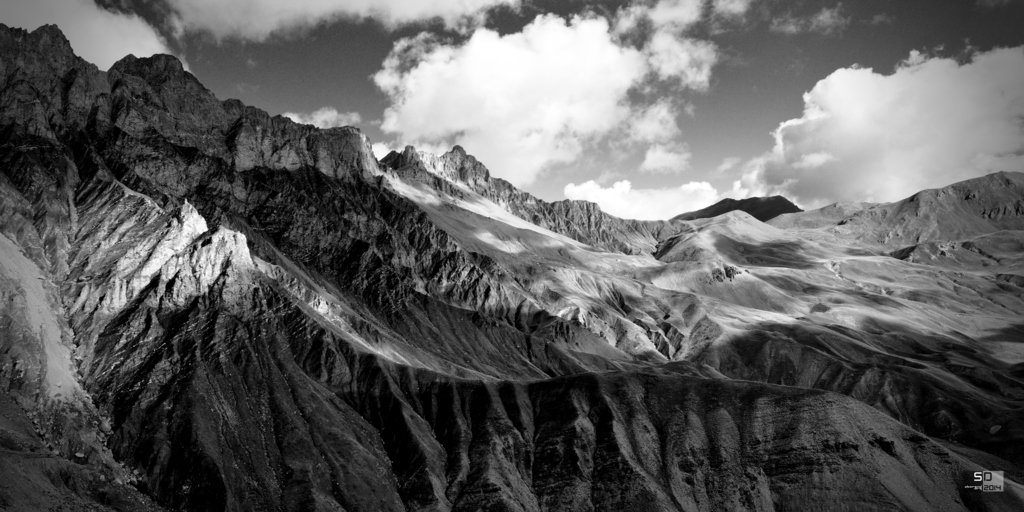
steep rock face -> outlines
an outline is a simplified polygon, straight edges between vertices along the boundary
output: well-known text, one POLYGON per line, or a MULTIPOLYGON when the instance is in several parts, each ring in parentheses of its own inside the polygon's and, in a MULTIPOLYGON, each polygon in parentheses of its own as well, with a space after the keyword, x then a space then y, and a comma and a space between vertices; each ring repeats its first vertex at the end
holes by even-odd
POLYGON ((300 125, 280 116, 271 117, 264 111, 244 105, 236 100, 229 100, 223 103, 227 111, 237 117, 226 133, 226 141, 235 171, 245 171, 260 168, 295 170, 306 168, 315 168, 326 175, 340 178, 349 173, 372 172, 378 167, 365 135, 352 128, 340 128, 328 130, 320 130, 308 125, 300 125))
POLYGON ((0 74, 3 82, 0 92, 0 112, 5 126, 15 122, 19 129, 29 134, 52 140, 55 134, 84 126, 108 108, 105 96, 109 89, 105 75, 94 66, 75 56, 67 40, 56 26, 46 25, 30 33, 23 30, 7 29, 0 34, 0 74))
POLYGON ((772 196, 770 197, 756 197, 737 200, 727 198, 703 209, 678 215, 671 219, 675 221, 684 221, 715 217, 733 211, 742 211, 749 214, 761 222, 766 222, 781 215, 802 212, 800 208, 782 196, 772 196))
POLYGON ((180 61, 170 55, 158 55, 142 59, 130 56, 119 61, 110 69, 108 79, 111 91, 111 119, 116 127, 132 137, 144 138, 150 130, 157 132, 170 144, 193 149, 210 156, 223 156, 226 151, 223 140, 223 128, 229 121, 228 114, 213 94, 202 86, 194 76, 185 72, 180 61))
POLYGON ((0 163, 3 169, 0 179, 0 271, 5 299, 0 307, 0 388, 31 417, 40 444, 52 455, 91 463, 101 473, 122 483, 131 478, 115 462, 106 444, 105 419, 80 383, 75 335, 64 308, 61 286, 69 271, 69 254, 73 247, 72 233, 78 226, 73 192, 82 179, 62 140, 94 124, 96 114, 108 111, 105 74, 73 55, 69 43, 55 26, 45 26, 31 33, 4 28, 0 32, 0 74, 4 80, 0 95, 0 163))
MULTIPOLYGON (((932 487, 928 482, 952 477, 963 463, 940 446, 851 400, 818 392, 757 386, 700 378, 682 362, 656 371, 571 377, 523 386, 505 384, 456 386, 438 383, 425 388, 407 404, 431 426, 446 426, 427 441, 448 453, 447 492, 454 510, 500 509, 509 510, 715 510, 719 509, 770 510, 777 507, 834 508, 840 502, 852 510, 864 507, 903 509, 957 509, 966 505, 955 488, 932 487), (909 485, 900 488, 878 485, 875 471, 904 480, 909 485), (437 389, 435 399, 423 400, 423 393, 437 389), (827 419, 835 415, 849 422, 833 423, 827 419), (823 491, 831 501, 819 500, 823 491), (823 430, 807 427, 828 424, 823 430)), ((445 481, 440 468, 413 466, 409 473, 439 472, 428 481, 445 481)), ((427 496, 419 506, 448 508, 444 500, 427 496)), ((423 434, 402 433, 391 442, 405 444, 423 434)))
POLYGON ((115 429, 110 442, 116 453, 144 476, 143 488, 171 507, 193 510, 240 510, 256 506, 299 509, 339 507, 360 509, 401 510, 398 499, 382 490, 378 475, 388 474, 371 430, 345 406, 306 377, 295 381, 290 359, 275 356, 291 330, 269 328, 288 316, 287 301, 262 284, 243 235, 223 228, 205 232, 164 263, 148 285, 101 329, 84 382, 110 414, 115 429))
MULTIPOLYGON (((124 59, 105 75, 73 57, 51 28, 32 34, 0 27, 3 55, 24 60, 39 84, 81 68, 71 83, 98 84, 95 93, 68 96, 87 103, 39 111, 34 105, 65 105, 60 88, 13 87, 2 130, 2 231, 5 250, 2 315, 4 384, 30 415, 46 411, 56 467, 78 459, 82 473, 133 484, 165 507, 194 510, 387 510, 736 509, 821 508, 851 502, 850 509, 1015 509, 1022 504, 1016 493, 986 498, 959 490, 959 473, 981 468, 969 458, 1013 466, 990 455, 959 455, 885 415, 922 429, 949 411, 960 424, 1000 413, 1002 430, 973 443, 994 452, 1020 445, 1017 369, 990 360, 982 345, 960 400, 983 398, 986 402, 959 412, 947 388, 913 395, 938 406, 888 406, 900 391, 857 376, 862 364, 896 365, 875 353, 885 343, 846 335, 825 358, 817 340, 807 341, 808 369, 791 370, 793 350, 763 350, 753 361, 741 342, 753 322, 808 312, 808 294, 831 305, 818 322, 861 320, 840 301, 852 295, 856 306, 883 300, 871 257, 839 261, 840 246, 780 243, 739 212, 702 224, 637 223, 606 216, 587 203, 543 203, 495 179, 462 150, 408 164, 377 166, 364 136, 351 129, 318 131, 231 101, 219 102, 171 58, 124 59), (54 363, 64 364, 83 397, 76 408, 50 407, 54 363), (52 317, 66 336, 39 336, 23 319, 30 304, 52 317), (53 68, 34 45, 56 44, 53 68), (671 262, 652 257, 660 238, 671 262), (856 399, 806 388, 835 389, 856 399), (844 284, 825 286, 821 273, 844 284), (986 371, 1010 372, 1011 378, 992 377, 986 371), (845 346, 871 342, 871 351, 845 346)), ((956 289, 920 299, 990 312, 996 306, 956 289)), ((144 502, 107 503, 91 486, 66 484, 83 504, 144 511, 144 502)), ((21 508, 34 483, 20 480, 0 500, 21 508)), ((949 380, 945 361, 928 383, 949 380)), ((885 382, 919 383, 898 371, 885 382)), ((916 312, 900 296, 884 304, 916 312)), ((32 437, 20 426, 10 438, 32 437)), ((908 265, 885 255, 888 265, 908 265)))

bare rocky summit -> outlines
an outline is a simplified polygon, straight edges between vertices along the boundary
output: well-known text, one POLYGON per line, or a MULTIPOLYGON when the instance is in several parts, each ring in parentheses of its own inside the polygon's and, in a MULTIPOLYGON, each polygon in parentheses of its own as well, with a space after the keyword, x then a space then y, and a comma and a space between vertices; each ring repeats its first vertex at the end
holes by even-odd
POLYGON ((590 202, 543 202, 494 177, 461 147, 436 157, 410 148, 377 161, 365 136, 353 128, 318 130, 231 100, 219 101, 172 57, 124 58, 105 73, 78 58, 55 26, 30 32, 0 26, 0 426, 0 508, 82 510, 1020 510, 1024 505, 1024 326, 1019 214, 1020 175, 999 174, 854 213, 772 227, 741 211, 693 221, 641 222, 610 217, 590 202), (963 474, 983 469, 1004 470, 1008 491, 982 494, 963 489, 963 474))

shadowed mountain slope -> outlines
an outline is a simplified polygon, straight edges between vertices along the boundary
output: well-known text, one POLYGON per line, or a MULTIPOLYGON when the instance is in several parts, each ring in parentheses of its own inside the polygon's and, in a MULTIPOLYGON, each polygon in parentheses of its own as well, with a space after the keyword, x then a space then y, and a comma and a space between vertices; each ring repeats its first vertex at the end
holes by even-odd
POLYGON ((590 202, 542 202, 496 178, 460 147, 438 157, 408 149, 377 162, 366 138, 354 128, 315 129, 231 100, 219 101, 170 56, 126 57, 104 73, 74 56, 59 30, 49 25, 30 33, 0 26, 0 295, 0 472, 0 507, 135 510, 742 510, 1019 510, 1022 504, 1024 356, 1016 337, 1024 302, 1015 280, 904 261, 821 230, 794 235, 738 211, 691 222, 640 222, 609 217, 590 202), (984 495, 963 489, 962 474, 995 466, 1007 471, 1007 493, 984 495))

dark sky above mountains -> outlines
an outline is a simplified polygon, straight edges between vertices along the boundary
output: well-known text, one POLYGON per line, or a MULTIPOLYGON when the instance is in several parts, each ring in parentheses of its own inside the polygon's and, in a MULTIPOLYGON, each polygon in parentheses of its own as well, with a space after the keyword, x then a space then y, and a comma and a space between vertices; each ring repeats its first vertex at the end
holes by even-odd
POLYGON ((31 29, 45 23, 58 23, 80 55, 105 69, 124 54, 174 53, 220 98, 234 97, 269 111, 326 127, 347 124, 360 127, 382 152, 409 144, 438 153, 460 143, 499 176, 545 199, 589 199, 619 217, 666 218, 731 197, 782 194, 807 209, 838 201, 892 201, 916 192, 999 170, 1024 171, 1024 0, 659 0, 635 1, 403 0, 218 0, 41 0, 5 0, 0 6, 0 23, 31 29))

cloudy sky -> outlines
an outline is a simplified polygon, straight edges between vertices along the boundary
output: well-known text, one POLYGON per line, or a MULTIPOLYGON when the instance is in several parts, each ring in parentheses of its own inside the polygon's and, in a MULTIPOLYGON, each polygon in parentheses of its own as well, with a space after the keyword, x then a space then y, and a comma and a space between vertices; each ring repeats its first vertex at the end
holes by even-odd
POLYGON ((918 191, 1001 170, 1024 170, 1024 0, 385 0, 0 0, 0 23, 32 29, 46 22, 60 25, 78 53, 105 70, 124 54, 173 53, 214 93, 319 126, 354 125, 369 135, 380 155, 408 144, 438 153, 460 143, 495 174, 544 199, 587 199, 619 217, 666 218, 722 199, 781 193, 808 209, 839 201, 893 201, 918 191))

